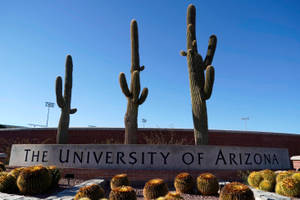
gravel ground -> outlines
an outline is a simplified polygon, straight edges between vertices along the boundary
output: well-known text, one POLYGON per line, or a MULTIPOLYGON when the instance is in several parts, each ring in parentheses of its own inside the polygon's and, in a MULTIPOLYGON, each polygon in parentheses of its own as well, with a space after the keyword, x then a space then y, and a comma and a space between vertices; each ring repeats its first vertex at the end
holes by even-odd
MULTIPOLYGON (((50 191, 46 194, 40 195, 34 197, 45 198, 54 194, 53 193, 59 192, 65 189, 71 188, 72 187, 85 181, 86 180, 76 179, 72 179, 68 184, 68 180, 66 179, 61 179, 59 183, 59 188, 54 189, 50 191)), ((219 196, 205 196, 193 194, 194 195, 185 194, 180 195, 185 199, 183 200, 218 200, 219 198, 219 196)), ((144 185, 134 185, 133 187, 135 188, 137 196, 137 200, 143 200, 143 189, 144 185)), ((105 197, 108 198, 110 190, 108 183, 104 188, 106 192, 106 193, 105 197)), ((173 188, 169 188, 169 191, 173 192, 176 190, 173 188)), ((300 200, 300 198, 290 198, 293 200, 300 200)))

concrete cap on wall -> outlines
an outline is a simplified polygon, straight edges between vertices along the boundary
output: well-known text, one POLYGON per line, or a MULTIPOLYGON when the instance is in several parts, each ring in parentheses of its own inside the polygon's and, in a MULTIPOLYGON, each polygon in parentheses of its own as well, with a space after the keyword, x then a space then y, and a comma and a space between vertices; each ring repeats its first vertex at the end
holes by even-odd
POLYGON ((300 162, 300 155, 295 155, 297 156, 293 156, 289 159, 294 160, 299 160, 300 162))

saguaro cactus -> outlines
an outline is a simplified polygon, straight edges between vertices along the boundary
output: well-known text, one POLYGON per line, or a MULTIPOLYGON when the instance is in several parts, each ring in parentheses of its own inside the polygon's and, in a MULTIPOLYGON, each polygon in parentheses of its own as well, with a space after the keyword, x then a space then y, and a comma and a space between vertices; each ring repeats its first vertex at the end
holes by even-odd
POLYGON ((138 110, 138 106, 142 104, 145 101, 148 94, 148 89, 146 88, 143 89, 140 96, 140 76, 139 78, 140 71, 144 70, 144 66, 140 66, 139 57, 138 31, 137 23, 136 20, 132 20, 131 23, 131 62, 132 60, 131 69, 131 77, 130 90, 129 90, 125 75, 124 73, 120 73, 119 78, 120 86, 124 94, 127 98, 128 102, 127 106, 127 110, 124 118, 125 128, 125 144, 137 144, 137 131, 138 123, 137 125, 138 110))
POLYGON ((195 32, 196 26, 195 22, 196 10, 194 5, 190 4, 187 10, 187 52, 181 51, 181 55, 187 57, 189 75, 190 89, 192 104, 195 144, 197 145, 204 144, 208 144, 208 128, 207 115, 206 100, 210 98, 212 92, 214 81, 214 69, 211 65, 215 51, 216 47, 217 39, 215 35, 211 35, 209 41, 207 53, 204 62, 200 54, 198 54, 196 36, 195 32), (207 73, 204 76, 204 71, 207 73))
POLYGON ((68 131, 70 118, 69 114, 73 114, 78 110, 75 108, 73 109, 69 108, 71 107, 71 100, 72 80, 72 75, 73 67, 72 58, 69 54, 66 59, 65 70, 65 78, 64 91, 64 95, 62 95, 62 79, 59 75, 56 79, 56 98, 58 106, 61 108, 61 114, 57 131, 56 143, 59 144, 64 144, 68 143, 68 131))

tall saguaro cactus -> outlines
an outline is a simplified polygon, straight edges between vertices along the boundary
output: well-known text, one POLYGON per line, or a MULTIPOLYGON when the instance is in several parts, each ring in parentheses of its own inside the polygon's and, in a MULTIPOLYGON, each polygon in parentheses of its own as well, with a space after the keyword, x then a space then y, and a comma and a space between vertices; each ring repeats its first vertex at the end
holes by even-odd
POLYGON ((128 102, 127 106, 127 110, 124 118, 125 128, 125 144, 137 144, 137 130, 138 126, 137 122, 138 112, 138 106, 142 104, 145 101, 148 94, 148 89, 146 88, 143 89, 140 96, 140 71, 144 70, 144 66, 140 66, 139 57, 138 29, 136 20, 132 20, 131 23, 131 63, 132 61, 131 68, 131 75, 130 90, 128 87, 127 81, 124 73, 120 73, 119 78, 120 86, 124 94, 127 98, 128 102))
POLYGON ((217 39, 215 35, 211 35, 209 39, 208 49, 204 62, 200 54, 198 54, 196 36, 195 32, 196 28, 195 19, 196 13, 196 9, 194 5, 190 4, 187 10, 187 52, 181 51, 181 55, 187 57, 188 70, 189 74, 190 89, 192 104, 195 144, 197 145, 204 144, 208 144, 208 130, 207 113, 206 102, 210 97, 212 92, 214 81, 214 69, 211 65, 215 51, 216 47, 217 39), (206 72, 204 76, 204 71, 206 72))
POLYGON ((77 110, 76 108, 72 109, 70 108, 71 106, 71 100, 72 80, 72 75, 73 67, 72 58, 69 54, 66 59, 65 70, 65 80, 64 89, 64 93, 62 96, 62 79, 59 75, 56 79, 56 98, 58 106, 61 108, 61 114, 57 131, 56 142, 58 144, 64 144, 68 143, 68 131, 70 118, 69 114, 74 114, 77 110))

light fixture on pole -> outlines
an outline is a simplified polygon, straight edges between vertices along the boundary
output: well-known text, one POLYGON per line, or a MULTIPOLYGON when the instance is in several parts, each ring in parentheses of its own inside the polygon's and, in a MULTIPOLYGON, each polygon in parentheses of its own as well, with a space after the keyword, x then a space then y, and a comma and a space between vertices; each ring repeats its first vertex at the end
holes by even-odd
POLYGON ((46 123, 46 127, 48 127, 49 115, 50 108, 53 108, 54 107, 54 103, 50 102, 45 102, 45 106, 48 107, 47 116, 46 123))
POLYGON ((147 121, 147 119, 143 118, 142 117, 143 128, 145 128, 145 124, 147 121))
POLYGON ((240 119, 245 121, 245 130, 247 130, 247 120, 251 119, 248 117, 244 117, 240 119))

